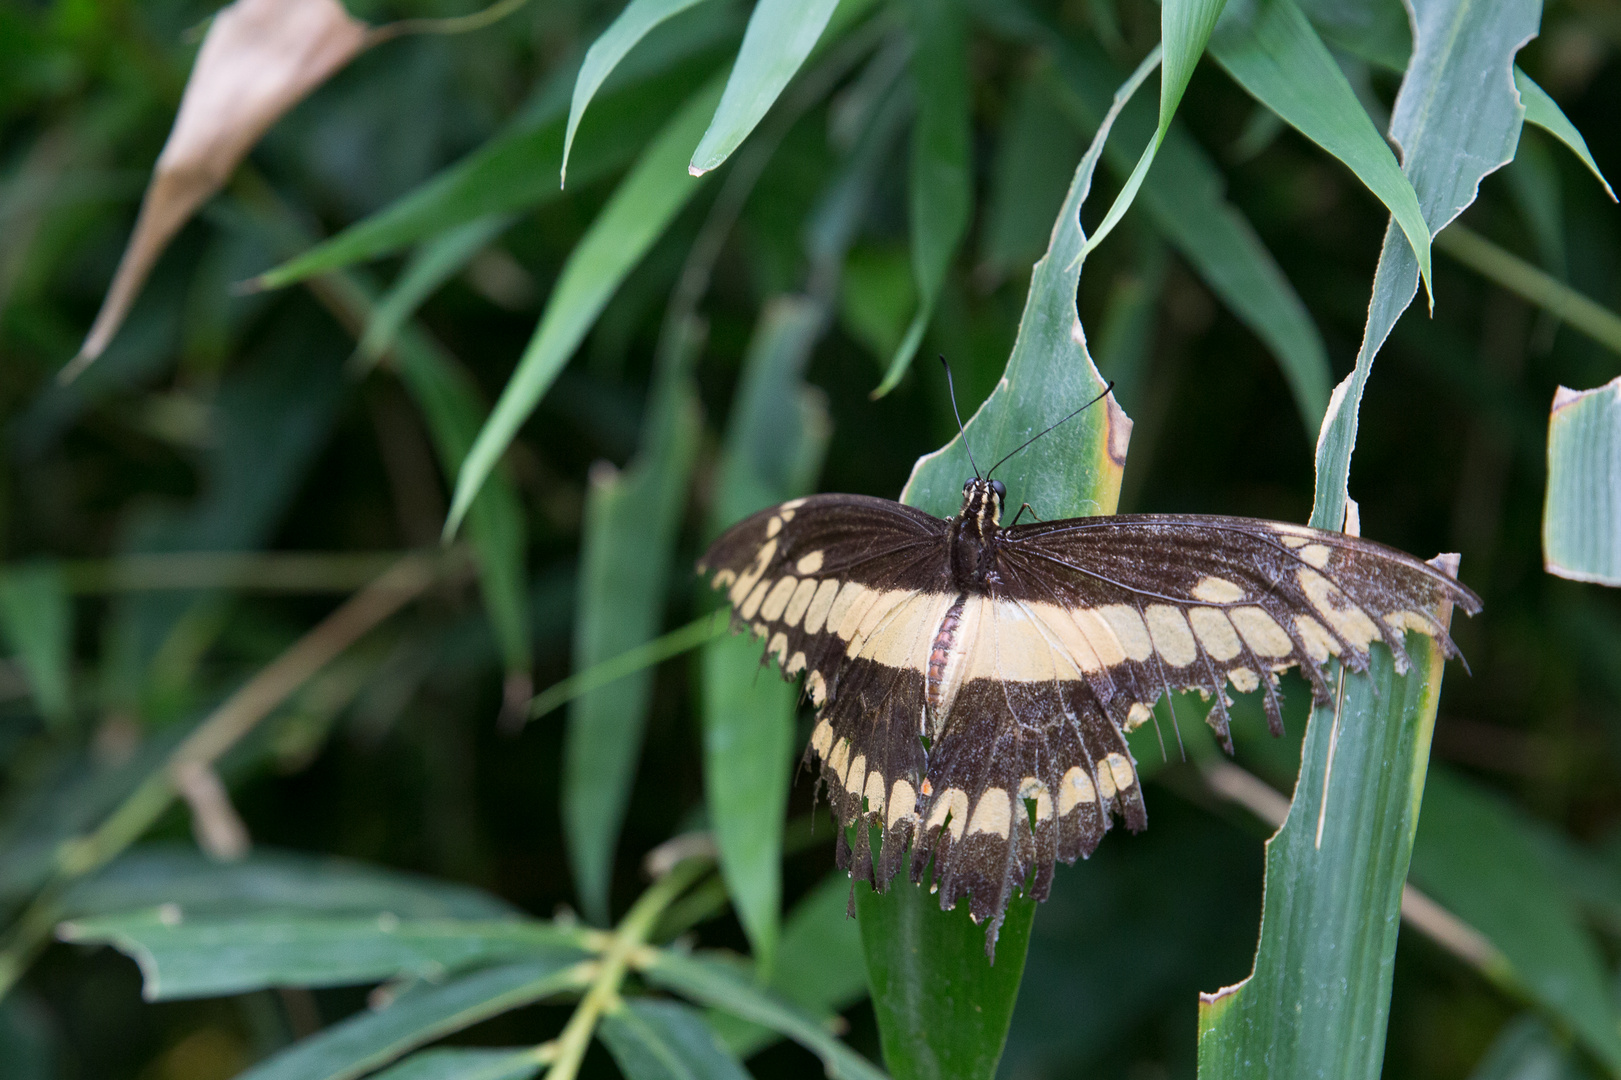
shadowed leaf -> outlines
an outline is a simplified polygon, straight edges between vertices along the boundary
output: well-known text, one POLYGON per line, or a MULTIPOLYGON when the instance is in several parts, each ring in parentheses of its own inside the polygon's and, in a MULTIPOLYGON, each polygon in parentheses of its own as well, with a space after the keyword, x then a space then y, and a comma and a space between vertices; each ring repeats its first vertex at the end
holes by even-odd
POLYGON ((1614 586, 1621 585, 1621 377, 1597 389, 1579 392, 1560 387, 1555 396, 1549 423, 1547 458, 1548 478, 1542 530, 1545 570, 1561 577, 1614 586))

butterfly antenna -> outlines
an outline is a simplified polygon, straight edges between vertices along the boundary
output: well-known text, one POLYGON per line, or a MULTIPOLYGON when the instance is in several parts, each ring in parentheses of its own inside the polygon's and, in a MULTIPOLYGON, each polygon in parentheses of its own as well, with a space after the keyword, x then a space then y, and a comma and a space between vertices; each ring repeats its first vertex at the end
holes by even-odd
POLYGON ((1039 439, 1076 416, 1111 393, 1116 383, 1111 380, 1102 392, 1055 423, 1033 436, 1001 459, 987 472, 987 480, 1000 466, 1039 439))
POLYGON ((980 476, 979 472, 973 458, 955 396, 952 374, 949 364, 942 353, 939 358, 944 368, 948 384, 948 389, 955 417, 959 425, 959 430, 972 467, 976 478, 980 476))

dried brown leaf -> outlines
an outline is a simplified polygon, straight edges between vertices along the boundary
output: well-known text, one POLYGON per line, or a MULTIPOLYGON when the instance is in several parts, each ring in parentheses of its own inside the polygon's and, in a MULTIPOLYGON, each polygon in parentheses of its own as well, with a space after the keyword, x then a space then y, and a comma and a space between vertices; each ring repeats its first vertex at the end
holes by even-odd
POLYGON ((371 42, 368 25, 350 17, 339 0, 237 0, 217 13, 200 49, 168 139, 156 163, 134 231, 95 322, 78 355, 60 373, 64 381, 73 378, 101 353, 116 333, 158 256, 199 207, 223 186, 242 159, 276 121, 371 42))

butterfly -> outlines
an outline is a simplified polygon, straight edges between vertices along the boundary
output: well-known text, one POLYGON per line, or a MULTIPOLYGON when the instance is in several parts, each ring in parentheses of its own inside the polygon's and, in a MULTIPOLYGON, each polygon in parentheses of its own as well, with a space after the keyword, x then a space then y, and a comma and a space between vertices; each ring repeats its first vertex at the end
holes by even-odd
POLYGON ((1363 672, 1375 641, 1391 649, 1398 672, 1408 668, 1404 631, 1428 634, 1452 657, 1457 652, 1439 613, 1449 603, 1477 613, 1480 599, 1446 573, 1395 549, 1350 535, 1234 516, 1117 515, 1001 525, 1006 488, 976 472, 964 485, 961 512, 944 520, 902 503, 866 496, 825 493, 786 502, 743 519, 714 541, 697 567, 731 604, 734 629, 752 628, 789 681, 801 676, 817 713, 805 760, 816 764, 838 823, 854 827, 854 851, 838 829, 838 865, 882 892, 910 853, 910 878, 919 882, 929 864, 944 909, 968 896, 973 920, 985 922, 989 952, 1015 888, 1045 900, 1056 863, 1090 855, 1116 818, 1135 833, 1147 825, 1137 766, 1124 736, 1150 718, 1155 701, 1175 690, 1199 690, 1212 704, 1208 721, 1230 753, 1227 685, 1242 693, 1262 689, 1269 728, 1282 734, 1277 674, 1298 664, 1320 705, 1331 699, 1323 667, 1331 659, 1363 672), (869 836, 882 833, 875 867, 869 836))

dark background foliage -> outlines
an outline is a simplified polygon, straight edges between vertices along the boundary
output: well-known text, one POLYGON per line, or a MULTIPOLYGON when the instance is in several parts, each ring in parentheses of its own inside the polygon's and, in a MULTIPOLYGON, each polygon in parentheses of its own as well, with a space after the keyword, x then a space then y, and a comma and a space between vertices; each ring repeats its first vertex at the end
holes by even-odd
MULTIPOLYGON (((354 339, 307 289, 239 296, 231 287, 281 259, 235 217, 247 187, 264 184, 312 229, 327 235, 392 201, 490 137, 617 12, 610 3, 537 0, 497 26, 464 36, 404 38, 364 55, 274 128, 235 181, 165 254, 118 340, 87 377, 66 389, 52 381, 94 317, 183 87, 205 3, 0 2, 0 528, 6 560, 103 560, 163 535, 199 550, 390 551, 435 543, 448 495, 419 415, 391 376, 347 373, 354 339)), ((1454 549, 1487 614, 1455 629, 1474 674, 1449 669, 1433 755, 1621 865, 1621 608, 1611 593, 1544 575, 1539 540, 1547 408, 1557 384, 1586 388, 1612 377, 1617 357, 1438 253, 1433 318, 1415 307, 1399 325, 1369 386, 1351 481, 1366 535, 1421 554, 1454 549)), ((560 715, 502 734, 500 659, 473 588, 441 587, 358 647, 225 764, 233 798, 256 844, 333 853, 477 884, 540 916, 575 901, 559 830, 560 715)), ((1060 870, 1052 901, 1040 911, 1004 1075, 1192 1076, 1195 997, 1247 973, 1259 911, 1263 828, 1173 766, 1151 784, 1152 831, 1110 838, 1092 861, 1060 870)), ((1078 301, 1087 327, 1102 327, 1123 286, 1153 289, 1143 366, 1125 406, 1137 421, 1121 510, 1229 513, 1303 521, 1311 510, 1312 444, 1274 359, 1136 214, 1087 264, 1078 301)), ((0 878, 12 873, 39 793, 79 803, 142 742, 179 730, 331 608, 330 597, 86 591, 75 600, 75 713, 66 730, 45 732, 15 665, 0 670, 0 789, 12 802, 0 878)), ((636 444, 663 305, 713 193, 700 196, 635 272, 528 424, 509 460, 529 518, 536 685, 566 676, 581 508, 592 462, 625 463, 636 444)), ((978 33, 971 44, 976 217, 922 351, 950 356, 966 413, 994 386, 1012 344, 1025 287, 1085 138, 1041 94, 1030 49, 978 33)), ((289 992, 192 1003, 142 1004, 136 967, 117 953, 54 946, 0 1011, 14 1045, 44 1047, 45 1076, 213 1080, 364 1004, 362 991, 289 992)), ((1353 361, 1387 212, 1342 168, 1291 131, 1269 133, 1245 94, 1211 64, 1196 73, 1181 115, 1314 315, 1338 379, 1353 361)), ((826 392, 834 428, 820 489, 896 496, 914 460, 953 431, 942 377, 923 362, 891 396, 871 402, 896 318, 909 312, 904 144, 896 149, 849 259, 837 325, 816 350, 807 378, 826 392)), ((708 430, 680 562, 697 553, 714 456, 760 299, 801 281, 804 219, 831 175, 827 108, 814 108, 787 134, 728 241, 705 307, 711 331, 698 371, 708 430)), ((496 398, 565 258, 612 188, 598 181, 526 216, 422 308, 421 320, 496 398)), ((1397 955, 1386 1076, 1465 1078, 1519 1006, 1449 954, 1405 931, 1397 955)), ((1532 177, 1523 161, 1488 179, 1467 224, 1535 262, 1547 255, 1524 212, 1528 190, 1558 199, 1567 281, 1611 308, 1621 304, 1621 218, 1571 157, 1529 129, 1550 172, 1532 177)), ((1520 63, 1556 97, 1613 177, 1621 170, 1621 9, 1610 0, 1562 0, 1520 63)), ((614 880, 617 911, 640 889, 639 857, 700 810, 702 789, 689 670, 664 665, 614 880)), ((1047 6, 1063 32, 1135 58, 1158 37, 1158 9, 1142 0, 1047 6)), ((1261 745, 1258 716, 1243 719, 1238 760, 1288 790, 1306 694, 1292 685, 1289 743, 1261 745)), ((563 1010, 532 1007, 473 1030, 468 1042, 533 1042, 557 1027, 563 1010)), ((790 903, 832 868, 830 829, 787 864, 790 903)), ((817 1075, 810 1056, 780 1047, 753 1061, 756 1075, 817 1075)), ((367 19, 452 13, 453 4, 351 5, 367 19)), ((695 611, 695 582, 677 575, 670 626, 695 611)), ((705 944, 745 946, 730 916, 702 927, 705 944)), ((852 1042, 877 1056, 871 1012, 851 1010, 852 1042)), ((188 816, 173 810, 157 836, 187 843, 188 816)), ((1396 81, 1376 74, 1365 89, 1388 108, 1396 81)), ((810 810, 809 781, 801 776, 791 814, 810 810)), ((397 257, 367 269, 381 281, 398 271, 397 257)))

